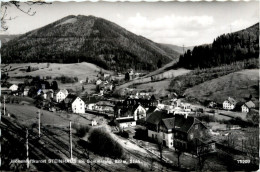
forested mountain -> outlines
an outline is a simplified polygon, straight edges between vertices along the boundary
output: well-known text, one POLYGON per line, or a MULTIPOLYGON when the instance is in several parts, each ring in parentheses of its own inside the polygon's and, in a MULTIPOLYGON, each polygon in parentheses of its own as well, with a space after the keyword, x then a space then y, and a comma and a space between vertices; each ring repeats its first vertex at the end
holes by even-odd
POLYGON ((45 26, 22 35, 2 45, 2 63, 27 62, 48 62, 71 63, 86 61, 97 65, 106 69, 122 71, 131 67, 136 69, 153 70, 157 68, 158 61, 161 60, 162 64, 166 64, 172 60, 179 57, 179 53, 172 50, 167 50, 159 46, 159 44, 153 42, 141 36, 138 36, 111 22, 104 19, 92 16, 84 16, 80 15, 76 16, 71 15, 45 26))
POLYGON ((202 68, 207 68, 215 66, 218 66, 222 64, 229 64, 236 61, 239 61, 251 58, 259 58, 259 23, 258 23, 248 28, 237 32, 222 35, 216 38, 213 43, 209 45, 195 46, 192 51, 190 50, 186 51, 184 55, 180 55, 178 66, 180 66, 191 69, 199 67, 202 68))

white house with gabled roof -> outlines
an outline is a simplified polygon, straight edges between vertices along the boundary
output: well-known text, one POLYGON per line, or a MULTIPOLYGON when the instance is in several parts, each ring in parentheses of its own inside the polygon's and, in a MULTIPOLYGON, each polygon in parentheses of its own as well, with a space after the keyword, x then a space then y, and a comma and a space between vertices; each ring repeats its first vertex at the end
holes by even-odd
POLYGON ((64 101, 68 108, 71 108, 71 111, 74 113, 78 113, 80 114, 85 113, 85 104, 83 100, 75 95, 69 94, 65 99, 64 101))
POLYGON ((18 86, 14 84, 10 86, 9 89, 9 90, 13 91, 17 91, 18 90, 18 86))
POLYGON ((249 102, 244 103, 241 107, 242 112, 248 112, 251 110, 249 109, 255 108, 255 104, 251 101, 247 101, 249 102))
POLYGON ((223 109, 229 110, 233 110, 235 107, 237 103, 233 98, 229 97, 228 96, 228 100, 227 98, 223 103, 223 109))
POLYGON ((61 89, 57 91, 56 90, 55 97, 54 98, 56 102, 60 102, 64 100, 68 95, 68 91, 65 89, 61 89))
POLYGON ((83 100, 78 97, 72 102, 72 109, 73 113, 85 113, 85 104, 83 100))

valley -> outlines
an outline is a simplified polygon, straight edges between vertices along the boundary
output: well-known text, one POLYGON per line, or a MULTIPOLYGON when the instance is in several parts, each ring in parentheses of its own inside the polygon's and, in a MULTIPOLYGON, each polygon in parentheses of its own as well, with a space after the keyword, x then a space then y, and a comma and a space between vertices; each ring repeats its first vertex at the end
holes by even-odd
MULTIPOLYGON (((39 28, 30 30, 23 34, 11 35, 2 35, 1 58, 1 120, 2 146, 0 171, 120 171, 160 171, 164 172, 179 171, 258 171, 259 152, 259 22, 241 30, 220 34, 210 43, 193 46, 183 47, 167 43, 158 43, 132 31, 138 28, 145 31, 154 26, 151 36, 160 30, 159 24, 155 26, 148 19, 137 12, 137 23, 140 27, 125 28, 110 20, 92 15, 68 15, 39 28)), ((196 39, 196 33, 203 37, 205 33, 200 30, 190 35, 186 31, 167 35, 168 29, 161 36, 162 40, 172 38, 182 40, 183 35, 189 35, 189 42, 196 39)), ((205 27, 197 17, 180 19, 190 21, 180 26, 185 29, 196 30, 196 25, 205 27), (194 22, 193 26, 186 26, 194 22)), ((167 27, 177 27, 165 17, 167 27)), ((204 16, 208 23, 211 23, 211 17, 204 16)), ((133 17, 123 25, 128 26, 133 17)), ((123 16, 117 15, 118 20, 123 20, 123 16)))

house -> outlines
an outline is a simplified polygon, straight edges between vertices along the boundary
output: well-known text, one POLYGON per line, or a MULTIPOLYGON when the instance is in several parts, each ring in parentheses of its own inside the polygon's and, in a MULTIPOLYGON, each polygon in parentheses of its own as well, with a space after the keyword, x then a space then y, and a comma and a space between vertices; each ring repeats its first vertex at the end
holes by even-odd
POLYGON ((216 108, 217 107, 217 103, 213 101, 211 101, 208 105, 209 108, 216 108))
POLYGON ((140 105, 135 105, 133 108, 133 115, 135 120, 142 119, 142 118, 146 118, 146 110, 143 106, 139 104, 140 105))
POLYGON ((184 111, 186 111, 190 112, 191 110, 191 105, 188 103, 181 103, 181 107, 182 107, 184 111))
POLYGON ((94 107, 97 105, 95 103, 91 103, 86 106, 87 110, 94 110, 94 107))
POLYGON ((105 90, 110 91, 112 91, 114 86, 112 86, 114 85, 110 83, 109 85, 109 83, 105 86, 105 90))
POLYGON ((9 89, 9 90, 13 91, 17 91, 18 90, 18 86, 14 84, 10 86, 9 89))
POLYGON ((159 124, 162 119, 174 117, 173 116, 172 114, 168 114, 167 112, 163 111, 156 111, 154 112, 148 117, 147 118, 146 123, 146 127, 148 131, 148 137, 152 139, 159 139, 159 124))
POLYGON ((242 112, 248 112, 251 110, 249 109, 255 108, 255 104, 251 101, 247 101, 249 102, 244 103, 241 107, 242 112))
POLYGON ((97 121, 95 119, 91 121, 91 126, 96 126, 97 125, 97 121))
POLYGON ((110 113, 114 113, 114 109, 113 107, 115 106, 108 101, 98 101, 100 102, 96 103, 94 107, 92 108, 97 111, 110 113))
POLYGON ((23 94, 24 96, 28 96, 28 95, 30 88, 31 87, 27 86, 24 88, 23 94))
POLYGON ((71 94, 69 94, 64 100, 65 106, 66 106, 68 110, 70 110, 74 113, 85 113, 85 105, 84 101, 75 95, 71 94))
POLYGON ((134 118, 126 118, 124 119, 117 119, 115 120, 116 126, 120 128, 121 129, 127 128, 130 127, 136 126, 136 122, 134 118))
POLYGON ((148 108, 153 106, 157 106, 158 103, 154 95, 150 96, 140 96, 137 95, 133 96, 129 96, 124 100, 123 105, 128 107, 130 106, 134 107, 133 106, 137 104, 141 104, 143 107, 148 108))
POLYGON ((105 79, 111 76, 109 75, 111 74, 105 73, 104 72, 102 76, 105 78, 103 79, 105 79))
POLYGON ((223 109, 229 110, 233 110, 235 107, 237 103, 233 98, 229 97, 228 98, 228 99, 223 102, 223 109))
POLYGON ((165 114, 160 116, 157 111, 157 114, 155 113, 150 116, 151 117, 147 119, 148 125, 147 123, 148 133, 148 137, 154 139, 161 140, 164 146, 171 148, 177 149, 190 152, 197 152, 197 151, 193 149, 198 147, 197 146, 193 145, 198 143, 198 138, 200 141, 200 143, 204 142, 206 147, 210 145, 211 148, 212 146, 212 142, 210 142, 210 136, 208 133, 209 131, 206 126, 197 119, 193 117, 187 116, 187 117, 180 115, 175 115, 170 117, 166 117, 167 115, 165 114))
POLYGON ((53 98, 53 90, 51 89, 42 89, 41 91, 41 95, 42 95, 44 99, 49 99, 49 100, 53 98))
POLYGON ((146 109, 146 119, 154 112, 159 110, 159 108, 155 107, 148 107, 150 108, 146 109))
POLYGON ((98 85, 102 83, 102 80, 98 79, 96 82, 96 85, 98 85))
POLYGON ((54 98, 56 102, 60 102, 64 100, 68 95, 68 91, 65 89, 60 89, 56 91, 55 94, 54 98))
POLYGON ((174 130, 173 128, 174 138, 174 148, 185 150, 192 150, 193 148, 193 140, 196 138, 201 140, 207 137, 208 137, 208 131, 207 127, 196 118, 189 116, 175 115, 174 130))

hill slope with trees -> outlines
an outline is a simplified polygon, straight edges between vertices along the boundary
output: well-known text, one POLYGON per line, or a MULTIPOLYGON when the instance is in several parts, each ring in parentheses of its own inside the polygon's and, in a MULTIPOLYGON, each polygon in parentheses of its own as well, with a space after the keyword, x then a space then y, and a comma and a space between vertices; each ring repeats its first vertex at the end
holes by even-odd
POLYGON ((259 23, 258 23, 248 28, 237 32, 222 35, 218 37, 214 40, 212 44, 199 46, 195 46, 192 51, 190 50, 186 51, 184 55, 180 55, 180 60, 179 58, 178 66, 179 66, 191 69, 198 68, 208 68, 216 66, 219 66, 223 64, 231 64, 232 62, 241 61, 252 58, 259 58, 259 23))
POLYGON ((122 71, 130 68, 146 70, 152 70, 157 69, 158 60, 161 60, 162 65, 163 65, 179 57, 179 53, 169 49, 162 48, 156 43, 141 36, 136 35, 130 32, 114 23, 98 17, 77 15, 79 16, 70 15, 57 21, 38 29, 31 31, 3 44, 1 52, 2 56, 2 63, 39 62, 73 63, 82 61, 93 63, 106 69, 122 71))

